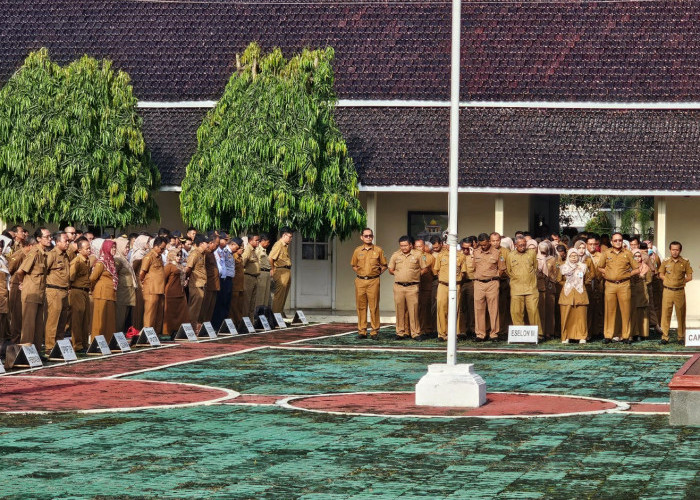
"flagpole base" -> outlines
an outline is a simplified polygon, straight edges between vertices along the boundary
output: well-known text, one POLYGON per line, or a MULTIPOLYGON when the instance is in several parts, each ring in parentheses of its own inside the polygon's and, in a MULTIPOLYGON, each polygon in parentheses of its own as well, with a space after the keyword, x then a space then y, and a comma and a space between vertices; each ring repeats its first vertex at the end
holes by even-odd
POLYGON ((480 407, 486 403, 486 385, 483 379, 474 372, 473 364, 459 364, 455 365, 439 364, 430 364, 428 368, 428 373, 422 377, 416 385, 415 398, 416 405, 423 406, 454 407, 480 407))

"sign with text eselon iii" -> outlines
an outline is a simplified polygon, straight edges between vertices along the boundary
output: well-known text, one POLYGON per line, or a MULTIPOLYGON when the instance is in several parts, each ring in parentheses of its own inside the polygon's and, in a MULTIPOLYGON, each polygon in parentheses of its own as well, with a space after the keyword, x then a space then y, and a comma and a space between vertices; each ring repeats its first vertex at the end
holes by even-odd
POLYGON ((510 325, 508 332, 508 343, 538 343, 538 325, 510 325))

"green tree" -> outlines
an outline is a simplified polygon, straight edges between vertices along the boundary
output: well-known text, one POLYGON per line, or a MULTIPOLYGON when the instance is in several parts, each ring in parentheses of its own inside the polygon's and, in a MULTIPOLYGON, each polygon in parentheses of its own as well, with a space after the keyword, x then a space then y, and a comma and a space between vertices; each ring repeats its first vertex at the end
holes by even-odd
POLYGON ((308 238, 338 237, 345 238, 365 225, 366 216, 358 200, 357 175, 343 139, 335 124, 333 115, 336 98, 333 88, 334 78, 332 67, 333 49, 307 50, 287 61, 278 48, 264 56, 259 46, 253 42, 237 60, 238 70, 231 77, 219 102, 207 115, 197 132, 198 148, 187 168, 180 195, 182 216, 185 222, 202 229, 227 228, 236 233, 253 229, 270 231, 285 225, 295 228, 308 238))
POLYGON ((136 103, 128 75, 122 71, 114 72, 108 60, 97 61, 87 55, 63 68, 50 60, 47 50, 42 49, 29 55, 22 66, 0 91, 0 217, 6 220, 40 223, 60 223, 121 227, 144 224, 158 218, 158 208, 152 193, 160 185, 160 174, 150 158, 141 130, 141 120, 136 111, 136 103))

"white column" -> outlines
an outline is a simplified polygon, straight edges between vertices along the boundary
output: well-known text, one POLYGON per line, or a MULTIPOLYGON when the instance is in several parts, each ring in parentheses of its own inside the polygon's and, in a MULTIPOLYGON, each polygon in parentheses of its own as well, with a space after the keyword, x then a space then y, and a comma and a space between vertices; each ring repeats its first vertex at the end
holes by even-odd
POLYGON ((654 242, 658 249, 662 260, 666 254, 667 243, 666 224, 667 224, 666 217, 667 206, 665 197, 655 197, 656 206, 655 211, 656 217, 654 242))
POLYGON ((378 231, 376 226, 377 216, 377 191, 373 191, 368 193, 367 198, 367 206, 366 210, 367 218, 367 227, 373 230, 374 234, 377 235, 378 231))
POLYGON ((494 227, 494 231, 498 233, 503 236, 504 232, 504 199, 502 195, 497 195, 494 199, 494 212, 495 216, 494 227))

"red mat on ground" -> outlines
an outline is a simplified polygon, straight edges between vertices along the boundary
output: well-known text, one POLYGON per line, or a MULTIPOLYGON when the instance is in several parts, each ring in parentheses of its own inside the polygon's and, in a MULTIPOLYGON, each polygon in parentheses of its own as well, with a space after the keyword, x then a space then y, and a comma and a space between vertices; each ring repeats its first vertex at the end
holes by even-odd
POLYGON ((16 376, 18 377, 3 377, 0 402, 0 412, 63 411, 130 408, 152 407, 201 403, 228 397, 231 393, 218 389, 168 383, 135 380, 51 378, 16 376))

